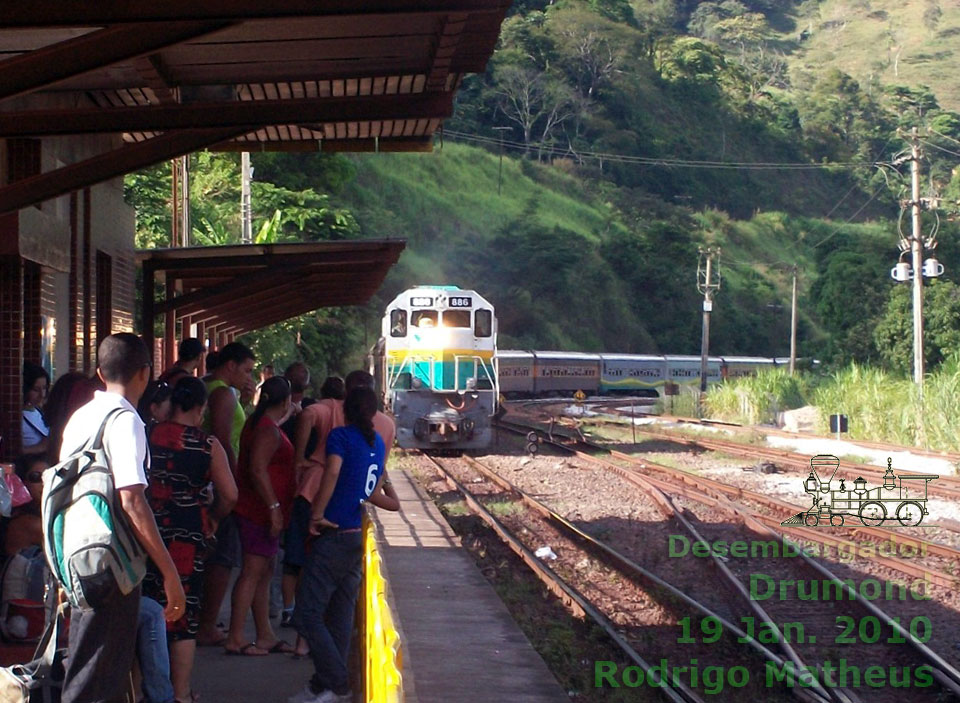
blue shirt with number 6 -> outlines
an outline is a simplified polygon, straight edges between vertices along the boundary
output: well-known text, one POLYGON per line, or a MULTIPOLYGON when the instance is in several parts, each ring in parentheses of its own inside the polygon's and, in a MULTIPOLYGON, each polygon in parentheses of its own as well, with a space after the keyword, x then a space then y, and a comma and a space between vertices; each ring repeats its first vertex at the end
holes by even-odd
POLYGON ((342 457, 342 464, 334 491, 323 516, 337 525, 341 529, 359 528, 362 524, 363 504, 370 496, 384 470, 385 444, 378 433, 372 448, 359 429, 352 425, 333 429, 327 438, 326 455, 336 455, 342 457))

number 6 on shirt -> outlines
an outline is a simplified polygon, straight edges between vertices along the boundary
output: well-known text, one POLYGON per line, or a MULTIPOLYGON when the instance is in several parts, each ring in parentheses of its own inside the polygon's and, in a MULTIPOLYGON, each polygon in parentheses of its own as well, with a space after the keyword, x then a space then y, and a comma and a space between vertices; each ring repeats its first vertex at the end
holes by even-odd
POLYGON ((376 463, 369 465, 365 485, 365 492, 367 499, 371 496, 376 486, 378 478, 376 473, 379 467, 376 463))

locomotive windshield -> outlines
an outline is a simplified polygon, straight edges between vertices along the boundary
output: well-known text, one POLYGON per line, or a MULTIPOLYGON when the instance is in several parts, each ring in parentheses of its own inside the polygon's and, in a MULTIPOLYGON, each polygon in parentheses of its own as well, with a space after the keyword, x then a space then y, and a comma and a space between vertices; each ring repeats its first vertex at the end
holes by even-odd
POLYGON ((471 314, 469 310, 448 310, 443 312, 442 323, 442 327, 455 328, 470 328, 471 324, 471 314))
POLYGON ((475 316, 474 336, 479 337, 483 337, 483 338, 492 336, 493 319, 491 310, 477 310, 475 316))
POLYGON ((395 309, 390 312, 390 332, 392 337, 404 337, 407 333, 407 314, 405 310, 395 309))
POLYGON ((411 326, 419 328, 432 328, 437 327, 438 317, 438 312, 434 310, 416 310, 411 315, 411 326))

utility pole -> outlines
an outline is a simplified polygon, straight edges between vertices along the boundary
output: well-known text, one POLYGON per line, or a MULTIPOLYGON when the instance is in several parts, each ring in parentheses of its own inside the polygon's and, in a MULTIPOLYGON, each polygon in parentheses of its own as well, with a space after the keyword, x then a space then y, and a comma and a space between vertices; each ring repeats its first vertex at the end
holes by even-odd
POLYGON ((250 152, 241 152, 241 244, 252 244, 252 224, 251 201, 251 177, 250 156, 250 152))
POLYGON ((792 268, 792 289, 791 312, 791 327, 790 350, 789 373, 792 377, 795 373, 796 355, 797 327, 797 309, 798 287, 798 267, 795 263, 792 268))
POLYGON ((172 159, 170 163, 171 167, 172 181, 171 206, 172 213, 171 224, 171 236, 170 247, 181 247, 180 226, 180 216, 179 211, 180 197, 178 168, 178 159, 172 159))
POLYGON ((503 154, 503 146, 504 148, 503 137, 504 131, 512 129, 511 127, 505 126, 498 127, 493 127, 493 130, 498 131, 500 136, 499 153, 498 185, 498 196, 501 196, 502 180, 503 154))
POLYGON ((921 156, 919 144, 918 130, 915 126, 911 131, 911 210, 912 230, 911 245, 913 276, 913 302, 914 380, 917 386, 921 403, 923 398, 924 359, 923 354, 923 278, 922 274, 923 254, 923 242, 921 236, 921 210, 919 160, 921 156))
POLYGON ((698 291, 704 296, 703 307, 701 357, 700 382, 700 401, 701 405, 707 387, 710 320, 710 314, 712 310, 714 293, 720 289, 719 261, 715 270, 713 266, 714 258, 719 259, 720 251, 719 247, 708 247, 699 249, 700 257, 698 264, 698 291))

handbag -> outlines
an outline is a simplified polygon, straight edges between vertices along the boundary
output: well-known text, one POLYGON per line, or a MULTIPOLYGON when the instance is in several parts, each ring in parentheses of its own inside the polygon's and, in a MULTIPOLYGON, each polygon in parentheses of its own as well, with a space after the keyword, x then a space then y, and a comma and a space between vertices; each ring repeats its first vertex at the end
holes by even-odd
POLYGON ((63 624, 64 612, 66 605, 62 604, 57 609, 55 617, 51 618, 34 654, 34 659, 29 663, 0 668, 0 703, 59 703, 64 678, 63 653, 56 648, 63 624))
POLYGON ((11 498, 12 507, 19 507, 30 503, 33 499, 25 485, 18 475, 14 473, 4 473, 4 481, 11 498))

